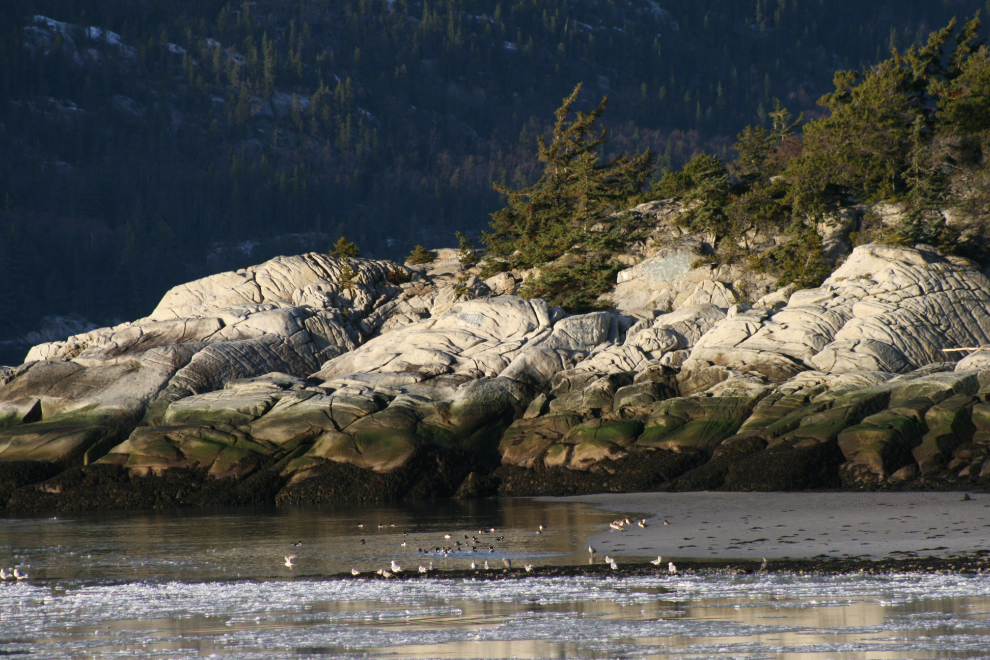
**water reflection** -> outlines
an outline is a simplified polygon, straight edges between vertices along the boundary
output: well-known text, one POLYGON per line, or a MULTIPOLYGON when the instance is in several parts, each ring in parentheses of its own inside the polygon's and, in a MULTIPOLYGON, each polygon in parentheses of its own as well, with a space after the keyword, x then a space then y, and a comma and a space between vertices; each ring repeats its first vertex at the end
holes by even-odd
POLYGON ((247 509, 212 511, 97 512, 48 518, 6 519, 0 525, 0 553, 32 567, 33 577, 58 581, 264 579, 335 574, 352 570, 373 571, 389 564, 392 559, 413 569, 433 561, 437 568, 466 568, 472 560, 501 567, 502 557, 538 564, 570 565, 588 558, 581 550, 583 541, 606 524, 611 515, 584 505, 514 500, 501 502, 473 500, 372 507, 315 507, 247 509), (418 549, 453 548, 450 554, 418 553, 418 549), (297 554, 292 572, 284 566, 284 555, 297 554), (538 534, 541 523, 547 530, 538 534))

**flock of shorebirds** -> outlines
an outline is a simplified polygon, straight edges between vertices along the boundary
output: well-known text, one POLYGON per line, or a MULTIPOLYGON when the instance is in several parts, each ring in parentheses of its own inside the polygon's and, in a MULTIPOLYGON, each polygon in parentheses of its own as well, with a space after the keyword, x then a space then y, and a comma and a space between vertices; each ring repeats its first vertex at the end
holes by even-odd
MULTIPOLYGON (((484 544, 476 535, 463 534, 463 542, 457 538, 452 545, 446 543, 432 548, 417 548, 417 554, 446 558, 457 552, 478 552, 479 544, 485 551, 484 544)), ((404 568, 393 559, 388 567, 366 572, 384 578, 390 578, 403 575, 404 568)), ((647 528, 647 519, 643 518, 634 522, 627 518, 620 518, 609 523, 610 528, 620 531, 633 525, 643 528, 647 528)), ((491 570, 495 569, 486 558, 482 563, 473 559, 468 566, 472 570, 491 570)), ((431 560, 429 563, 418 565, 419 574, 428 574, 435 570, 434 564, 431 560)), ((615 558, 605 554, 603 562, 613 570, 618 570, 619 566, 615 558)), ((293 561, 297 554, 285 555, 285 566, 292 570, 295 565, 293 561)), ((593 545, 588 545, 589 563, 594 563, 597 552, 593 545)), ((667 561, 667 572, 671 575, 677 574, 678 570, 673 561, 667 561)), ((502 567, 506 570, 513 568, 510 558, 501 558, 502 567)), ((660 569, 664 562, 663 557, 658 555, 656 559, 649 562, 660 569)), ((487 530, 478 530, 478 535, 497 533, 493 526, 487 530)), ((351 575, 357 577, 363 574, 358 568, 351 568, 351 575)), ((445 543, 453 540, 453 534, 447 533, 443 536, 445 543)), ((546 526, 541 524, 535 534, 541 534, 546 530, 546 526)), ((533 564, 525 564, 524 568, 527 573, 533 570, 533 564)), ((486 550, 490 553, 495 553, 494 544, 489 544, 486 550)), ((378 524, 378 528, 394 527, 395 525, 378 524)), ((399 546, 407 548, 408 544, 404 539, 399 546)), ((503 541, 505 536, 497 536, 494 541, 503 541)), ((766 566, 765 558, 759 570, 765 570, 766 566)), ((662 525, 669 525, 669 520, 663 520, 662 525)), ((365 544, 365 539, 360 539, 359 544, 365 544)), ((302 542, 296 542, 292 546, 299 546, 302 542)), ((363 528, 365 524, 359 524, 358 528, 363 528)))
MULTIPOLYGON (((417 548, 417 554, 430 555, 445 558, 456 552, 477 552, 479 543, 483 545, 477 536, 464 534, 464 544, 459 540, 455 540, 453 545, 439 545, 434 548, 417 548)), ((390 578, 403 574, 403 567, 393 559, 389 567, 376 570, 374 574, 381 577, 390 578)), ((471 561, 470 570, 493 570, 487 558, 481 566, 477 561, 471 561)), ((430 561, 427 565, 418 565, 419 574, 427 574, 435 570, 434 562, 430 561)), ((290 569, 295 568, 294 560, 299 556, 296 554, 285 555, 285 566, 290 569)), ((505 570, 512 569, 512 564, 510 558, 502 558, 501 562, 505 570)), ((495 533, 497 529, 493 527, 486 530, 478 530, 477 534, 495 533)), ((363 574, 358 568, 351 568, 351 574, 356 577, 363 574)), ((527 573, 533 571, 534 565, 525 563, 524 568, 527 573)), ((546 529, 545 525, 540 524, 536 533, 541 534, 546 529)), ((488 553, 495 553, 494 544, 489 544, 487 549, 488 553)), ((445 541, 452 541, 452 534, 447 533, 443 536, 445 541)), ((394 524, 387 525, 379 523, 378 528, 394 527, 394 524)), ((493 539, 497 542, 504 541, 505 536, 499 536, 493 539)), ((402 541, 399 547, 408 547, 408 542, 402 541)), ((360 539, 359 544, 366 544, 365 539, 360 539)), ((301 546, 302 542, 295 542, 293 546, 301 546)), ((359 524, 358 528, 363 528, 365 524, 359 524)), ((402 536, 408 536, 405 531, 402 536)))

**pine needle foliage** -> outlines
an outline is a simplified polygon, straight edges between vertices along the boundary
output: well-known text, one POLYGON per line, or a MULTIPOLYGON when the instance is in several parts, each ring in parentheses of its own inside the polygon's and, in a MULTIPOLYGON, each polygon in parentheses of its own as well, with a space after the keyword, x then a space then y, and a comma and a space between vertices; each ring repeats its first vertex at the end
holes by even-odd
POLYGON ((437 259, 438 255, 435 251, 429 250, 420 245, 416 245, 406 260, 408 264, 417 265, 421 265, 431 263, 437 259))
POLYGON ((478 259, 474 249, 474 244, 472 239, 460 231, 456 231, 455 235, 459 241, 458 260, 462 266, 469 267, 477 263, 478 259))
POLYGON ((342 259, 348 259, 356 257, 360 254, 360 250, 356 244, 348 240, 345 236, 341 236, 330 251, 329 255, 342 259))
POLYGON ((605 161, 602 155, 608 140, 608 131, 599 123, 607 105, 608 97, 603 98, 595 109, 586 113, 572 110, 582 89, 580 83, 556 111, 552 138, 548 144, 543 135, 538 137, 538 159, 544 166, 542 176, 535 184, 517 191, 495 183, 494 188, 507 198, 507 206, 492 215, 491 231, 483 234, 488 256, 505 268, 538 268, 550 280, 570 282, 568 295, 558 294, 556 288, 533 283, 520 289, 523 295, 547 297, 553 304, 562 304, 565 299, 574 310, 598 306, 594 299, 613 284, 598 274, 614 273, 616 268, 608 254, 635 239, 642 228, 634 225, 629 215, 622 213, 654 173, 655 155, 649 150, 632 158, 622 154, 605 161), (583 283, 568 273, 573 269, 585 279, 583 283), (563 262, 553 263, 566 254, 570 257, 563 262))
POLYGON ((345 264, 341 271, 338 284, 342 290, 353 290, 356 286, 356 280, 357 274, 350 264, 345 264))

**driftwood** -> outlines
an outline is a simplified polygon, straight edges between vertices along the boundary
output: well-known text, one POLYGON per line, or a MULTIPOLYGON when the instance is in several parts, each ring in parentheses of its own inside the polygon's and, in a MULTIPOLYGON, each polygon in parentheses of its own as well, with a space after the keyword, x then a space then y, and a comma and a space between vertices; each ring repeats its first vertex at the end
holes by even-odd
POLYGON ((951 352, 974 351, 986 351, 990 350, 990 347, 968 347, 966 348, 956 348, 942 349, 943 352, 951 352))

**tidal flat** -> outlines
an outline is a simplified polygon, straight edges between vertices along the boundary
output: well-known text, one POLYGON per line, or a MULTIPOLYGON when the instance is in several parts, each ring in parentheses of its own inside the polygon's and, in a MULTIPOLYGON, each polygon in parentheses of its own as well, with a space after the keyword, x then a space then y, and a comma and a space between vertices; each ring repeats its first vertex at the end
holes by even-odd
POLYGON ((20 566, 31 578, 0 584, 0 647, 10 654, 49 658, 167 658, 231 657, 548 658, 990 658, 990 575, 986 575, 988 496, 945 493, 862 494, 856 493, 718 493, 652 494, 426 503, 405 506, 105 512, 0 519, 0 566, 20 566), (745 545, 742 553, 729 545, 751 539, 743 531, 776 541, 798 529, 833 539, 825 552, 814 542, 745 545), (704 525, 723 526, 702 550, 677 547, 704 525), (890 546, 853 554, 863 530, 890 538, 890 546), (402 568, 390 579, 376 573, 395 561, 402 568), (769 527, 777 533, 772 538, 751 527, 769 527), (665 558, 659 567, 648 562, 659 554, 665 558), (295 555, 292 569, 285 565, 285 555, 295 555))

